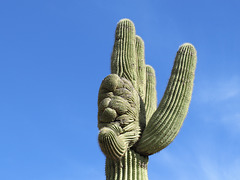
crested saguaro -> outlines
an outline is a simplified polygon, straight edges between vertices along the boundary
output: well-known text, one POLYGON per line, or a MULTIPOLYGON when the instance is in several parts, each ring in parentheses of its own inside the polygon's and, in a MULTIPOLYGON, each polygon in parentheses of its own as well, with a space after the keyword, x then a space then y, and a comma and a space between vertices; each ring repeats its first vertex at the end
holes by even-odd
POLYGON ((186 43, 180 46, 177 52, 169 81, 162 99, 157 108, 156 83, 155 70, 150 66, 145 64, 144 43, 141 37, 137 36, 133 22, 128 19, 121 19, 117 25, 115 36, 115 41, 111 58, 111 73, 103 80, 99 90, 98 99, 98 122, 99 134, 98 139, 100 147, 106 158, 105 172, 107 180, 148 180, 147 168, 148 162, 148 156, 160 151, 171 143, 177 135, 187 114, 192 94, 194 77, 196 66, 196 51, 193 45, 186 43))

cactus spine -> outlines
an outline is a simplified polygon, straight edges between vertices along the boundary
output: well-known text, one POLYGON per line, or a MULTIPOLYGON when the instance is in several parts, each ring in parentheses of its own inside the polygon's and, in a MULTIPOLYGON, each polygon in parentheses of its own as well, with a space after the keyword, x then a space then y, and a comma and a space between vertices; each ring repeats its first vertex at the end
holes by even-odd
POLYGON ((174 139, 178 133, 186 116, 190 102, 192 93, 195 69, 196 67, 196 51, 192 44, 186 43, 180 46, 176 56, 169 81, 162 99, 157 109, 156 83, 155 72, 151 66, 145 64, 144 49, 144 43, 141 37, 137 36, 133 22, 128 19, 122 19, 117 26, 115 34, 115 40, 111 60, 111 74, 104 79, 100 87, 98 98, 98 121, 99 135, 98 139, 101 150, 106 156, 106 180, 148 180, 147 170, 148 156, 158 152, 169 145, 174 139))

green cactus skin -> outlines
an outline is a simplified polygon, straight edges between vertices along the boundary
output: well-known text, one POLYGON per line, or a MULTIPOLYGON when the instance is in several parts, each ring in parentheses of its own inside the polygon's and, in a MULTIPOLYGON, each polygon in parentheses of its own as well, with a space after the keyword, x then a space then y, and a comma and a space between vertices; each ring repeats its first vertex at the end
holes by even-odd
POLYGON ((115 40, 111 60, 111 74, 104 79, 100 87, 98 98, 98 122, 99 134, 98 139, 100 147, 106 158, 106 180, 148 180, 147 170, 148 156, 158 152, 169 145, 174 140, 180 129, 187 114, 192 94, 195 69, 197 60, 195 47, 188 43, 181 45, 176 55, 170 78, 166 90, 157 109, 156 81, 155 72, 151 66, 145 64, 144 49, 144 43, 141 37, 137 36, 134 24, 128 19, 123 19, 118 22, 115 34, 115 40))
POLYGON ((147 168, 148 162, 148 156, 141 156, 140 154, 136 153, 132 150, 128 150, 125 154, 120 160, 116 161, 109 158, 106 159, 106 179, 109 180, 148 180, 147 168))

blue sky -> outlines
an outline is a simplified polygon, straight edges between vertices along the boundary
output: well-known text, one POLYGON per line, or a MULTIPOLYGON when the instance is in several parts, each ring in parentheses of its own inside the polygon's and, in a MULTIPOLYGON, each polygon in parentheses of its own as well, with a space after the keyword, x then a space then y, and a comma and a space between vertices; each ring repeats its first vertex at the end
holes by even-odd
POLYGON ((97 94, 102 79, 110 73, 110 58, 114 40, 114 33, 117 22, 123 18, 130 18, 135 24, 137 34, 141 36, 145 42, 146 62, 155 68, 157 80, 158 103, 166 87, 177 49, 183 43, 190 42, 196 47, 198 54, 198 59, 193 96, 188 115, 179 134, 171 145, 160 152, 150 157, 148 171, 150 180, 166 179, 191 180, 227 180, 240 180, 240 108, 240 62, 239 58, 240 40, 240 10, 240 2, 236 0, 169 1, 165 0, 124 0, 120 1, 100 0, 77 1, 49 0, 34 1, 26 0, 9 0, 0 2, 0 152, 0 180, 64 180, 94 179, 105 180, 104 170, 105 158, 101 152, 97 142, 98 131, 97 126, 97 94))

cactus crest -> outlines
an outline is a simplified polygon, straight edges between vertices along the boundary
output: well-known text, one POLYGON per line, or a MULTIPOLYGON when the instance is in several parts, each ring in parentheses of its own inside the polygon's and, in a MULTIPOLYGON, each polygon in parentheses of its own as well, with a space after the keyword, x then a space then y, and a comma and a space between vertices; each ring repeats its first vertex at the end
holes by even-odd
POLYGON ((162 99, 157 108, 156 83, 155 70, 150 66, 145 64, 144 45, 142 38, 136 35, 135 27, 132 21, 128 19, 121 19, 117 25, 115 33, 115 41, 111 58, 111 73, 103 80, 99 90, 98 101, 98 122, 99 134, 98 139, 100 147, 106 158, 106 176, 107 180, 136 180, 141 179, 148 180, 147 172, 148 156, 158 152, 169 145, 174 139, 178 133, 187 114, 191 98, 197 57, 196 56, 196 51, 193 45, 189 43, 185 43, 179 47, 175 59, 170 78, 166 89, 162 99))

